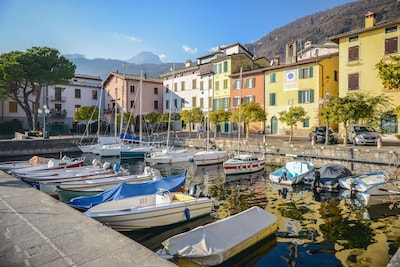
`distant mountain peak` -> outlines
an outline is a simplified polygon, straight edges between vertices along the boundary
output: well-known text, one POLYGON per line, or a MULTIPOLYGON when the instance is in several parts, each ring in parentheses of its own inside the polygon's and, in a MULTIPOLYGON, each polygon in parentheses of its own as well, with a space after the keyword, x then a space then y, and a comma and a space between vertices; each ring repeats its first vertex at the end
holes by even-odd
POLYGON ((154 53, 146 51, 144 51, 134 56, 128 60, 127 61, 128 63, 141 64, 160 64, 162 63, 158 55, 155 55, 154 53))
POLYGON ((86 57, 82 54, 81 54, 75 53, 77 54, 68 54, 64 55, 66 58, 71 59, 75 59, 84 58, 86 57))

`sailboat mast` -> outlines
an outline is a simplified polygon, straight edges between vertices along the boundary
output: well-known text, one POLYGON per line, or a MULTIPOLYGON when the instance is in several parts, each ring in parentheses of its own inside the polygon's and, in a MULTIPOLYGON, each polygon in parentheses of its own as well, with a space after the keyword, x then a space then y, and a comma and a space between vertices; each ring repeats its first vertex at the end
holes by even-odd
POLYGON ((240 70, 240 79, 239 77, 240 83, 240 92, 239 107, 238 130, 238 154, 240 154, 240 143, 241 127, 240 128, 241 122, 241 114, 242 96, 242 71, 243 67, 241 67, 240 70))
MULTIPOLYGON (((120 135, 123 131, 123 116, 124 104, 125 94, 124 96, 125 88, 125 64, 123 64, 123 82, 122 86, 121 101, 121 105, 120 122, 120 135)), ((125 138, 126 133, 124 133, 123 135, 125 138)))
POLYGON ((174 67, 173 65, 172 74, 172 81, 171 88, 169 90, 170 95, 169 106, 169 116, 168 120, 167 135, 167 150, 169 146, 170 132, 171 115, 172 109, 172 92, 174 84, 174 67))
POLYGON ((102 100, 104 88, 102 85, 100 92, 99 102, 98 107, 99 111, 98 109, 98 121, 97 125, 98 123, 97 132, 97 138, 101 137, 100 136, 100 128, 101 124, 100 123, 102 116, 102 100))
MULTIPOLYGON (((209 142, 210 138, 209 133, 210 135, 209 131, 210 125, 210 106, 211 108, 212 102, 211 100, 211 105, 210 104, 209 102, 208 105, 208 110, 207 123, 206 128, 207 126, 207 141, 206 146, 207 152, 209 149, 209 142)), ((214 76, 212 76, 212 84, 210 88, 208 88, 208 101, 210 101, 210 91, 212 87, 213 89, 213 84, 214 76)), ((214 73, 211 74, 214 75, 214 73)))
POLYGON ((140 90, 139 94, 140 99, 139 103, 140 107, 139 112, 139 121, 140 119, 139 126, 139 144, 141 147, 142 143, 142 102, 143 98, 142 94, 143 86, 143 71, 141 68, 140 90))

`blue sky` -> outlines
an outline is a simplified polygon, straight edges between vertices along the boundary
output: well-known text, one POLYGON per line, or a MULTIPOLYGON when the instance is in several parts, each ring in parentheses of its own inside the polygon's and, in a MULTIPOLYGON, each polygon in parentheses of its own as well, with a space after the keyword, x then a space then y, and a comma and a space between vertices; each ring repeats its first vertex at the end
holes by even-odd
POLYGON ((282 0, 278 1, 262 0, 245 1, 211 0, 186 1, 182 0, 69 0, 0 0, 0 54, 16 50, 24 51, 34 46, 45 46, 58 49, 61 54, 83 54, 87 59, 104 58, 126 60, 143 51, 149 51, 160 56, 161 62, 185 62, 188 58, 193 60, 210 52, 213 48, 238 42, 242 44, 254 42, 276 29, 307 15, 332 8, 345 3, 354 2, 353 0, 282 0))

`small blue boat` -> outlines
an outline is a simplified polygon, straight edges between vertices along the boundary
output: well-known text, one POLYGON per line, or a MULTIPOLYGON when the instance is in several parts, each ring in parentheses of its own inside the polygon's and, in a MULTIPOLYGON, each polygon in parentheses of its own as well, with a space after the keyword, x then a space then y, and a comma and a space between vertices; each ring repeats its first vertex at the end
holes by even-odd
POLYGON ((76 197, 72 199, 68 204, 72 207, 81 210, 86 210, 101 203, 135 196, 144 195, 154 194, 162 191, 166 191, 173 192, 178 190, 185 184, 187 175, 187 170, 181 174, 167 177, 155 180, 138 183, 131 184, 121 183, 102 193, 92 196, 86 196, 76 197))
POLYGON ((301 183, 306 176, 312 175, 315 169, 314 164, 308 161, 289 161, 282 167, 278 169, 271 173, 270 173, 269 177, 270 181, 274 183, 278 183, 288 185, 293 185, 301 183))

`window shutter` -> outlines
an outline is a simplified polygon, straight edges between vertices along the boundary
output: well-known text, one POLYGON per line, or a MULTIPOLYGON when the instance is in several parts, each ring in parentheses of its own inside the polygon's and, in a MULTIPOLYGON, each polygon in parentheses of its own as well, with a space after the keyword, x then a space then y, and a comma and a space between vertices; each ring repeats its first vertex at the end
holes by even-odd
POLYGON ((314 89, 310 89, 310 103, 313 103, 314 101, 314 89))
POLYGON ((309 78, 312 78, 313 76, 313 68, 311 65, 309 68, 309 78))
POLYGON ((299 75, 298 73, 299 79, 301 79, 303 78, 303 74, 302 69, 299 69, 298 71, 299 75))
POLYGON ((303 103, 302 95, 302 91, 298 91, 298 103, 303 103))

